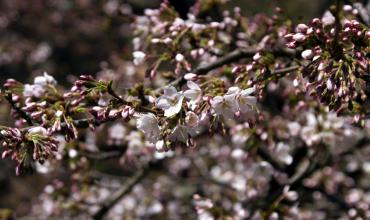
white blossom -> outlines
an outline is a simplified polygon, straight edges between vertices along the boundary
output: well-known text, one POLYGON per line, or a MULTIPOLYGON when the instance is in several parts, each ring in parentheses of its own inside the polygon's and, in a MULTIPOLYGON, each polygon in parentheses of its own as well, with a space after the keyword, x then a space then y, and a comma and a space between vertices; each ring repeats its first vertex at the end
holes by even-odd
POLYGON ((50 75, 45 72, 44 71, 43 76, 39 76, 35 77, 34 82, 35 85, 39 85, 44 87, 45 86, 49 84, 51 85, 55 85, 57 83, 55 79, 50 75))
POLYGON ((169 139, 174 142, 176 141, 180 141, 181 142, 186 143, 188 138, 190 134, 189 135, 189 130, 187 126, 181 125, 177 125, 173 130, 169 136, 169 139))
POLYGON ((189 89, 184 92, 184 95, 187 99, 191 100, 189 102, 190 107, 193 109, 195 108, 197 103, 201 100, 202 96, 202 92, 200 88, 197 84, 192 81, 187 81, 187 86, 189 89))
POLYGON ((155 143, 158 141, 160 134, 160 129, 158 123, 158 121, 154 114, 150 113, 146 113, 148 114, 144 114, 140 115, 137 121, 137 128, 143 132, 144 132, 145 136, 146 139, 151 143, 155 143))
POLYGON ((145 59, 146 55, 144 52, 140 51, 135 51, 133 52, 133 56, 134 58, 133 63, 137 66, 143 63, 145 59))
POLYGON ((246 113, 249 112, 255 108, 257 101, 256 97, 250 95, 256 90, 253 88, 247 88, 249 89, 242 90, 240 93, 240 94, 237 99, 239 105, 239 109, 242 113, 246 113))
POLYGON ((227 92, 224 96, 216 96, 211 100, 211 104, 217 115, 221 115, 227 119, 230 119, 234 117, 235 113, 239 112, 244 113, 248 113, 253 111, 256 105, 256 98, 250 95, 255 91, 254 88, 250 88, 243 90, 237 87, 230 87, 227 92))
POLYGON ((290 153, 290 149, 289 145, 286 144, 282 142, 279 142, 276 147, 275 150, 275 154, 278 160, 279 160, 283 162, 288 165, 290 165, 293 161, 293 157, 288 153, 290 153))
POLYGON ((44 127, 38 126, 34 127, 33 127, 29 129, 28 128, 28 133, 31 134, 36 134, 40 135, 45 136, 47 135, 47 131, 44 127))
POLYGON ((156 106, 161 109, 164 110, 164 116, 169 117, 173 116, 180 112, 182 106, 182 102, 184 98, 184 96, 182 92, 177 92, 176 88, 171 86, 164 89, 164 95, 158 98, 157 103, 156 101, 156 106))
POLYGON ((331 12, 330 11, 326 11, 323 16, 321 20, 324 26, 326 26, 333 25, 335 22, 335 18, 331 12))
POLYGON ((78 155, 78 151, 75 149, 70 149, 68 152, 68 156, 71 158, 76 158, 78 155))
POLYGON ((56 118, 57 117, 61 117, 63 115, 63 111, 59 110, 55 113, 56 118))
POLYGON ((216 114, 221 115, 225 118, 228 119, 230 119, 234 117, 234 115, 238 110, 238 104, 237 104, 235 95, 226 95, 224 96, 218 96, 214 97, 211 101, 212 108, 213 108, 216 114))
POLYGON ((199 122, 199 117, 193 112, 190 111, 186 113, 185 121, 186 123, 189 127, 193 127, 193 128, 198 126, 199 122))
POLYGON ((24 85, 23 94, 26 97, 34 97, 39 98, 45 94, 47 85, 54 85, 57 83, 55 79, 51 76, 44 72, 44 75, 35 77, 34 82, 34 84, 26 84, 24 85))
POLYGON ((52 167, 49 161, 46 160, 43 164, 42 164, 38 162, 35 163, 36 166, 35 167, 37 172, 42 174, 46 174, 50 172, 52 169, 52 167))
POLYGON ((177 62, 183 62, 184 60, 184 56, 183 55, 179 53, 180 54, 177 54, 175 58, 177 62))
POLYGON ((25 84, 24 87, 23 92, 23 96, 28 97, 34 97, 39 98, 44 95, 45 91, 45 90, 42 86, 38 85, 25 84))

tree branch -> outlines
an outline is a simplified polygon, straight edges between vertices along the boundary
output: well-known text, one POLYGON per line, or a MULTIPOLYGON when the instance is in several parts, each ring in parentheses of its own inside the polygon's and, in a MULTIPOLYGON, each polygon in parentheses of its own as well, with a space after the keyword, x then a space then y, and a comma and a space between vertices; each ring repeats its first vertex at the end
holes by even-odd
MULTIPOLYGON (((194 70, 194 73, 199 75, 203 75, 214 69, 218 68, 226 64, 228 64, 239 60, 243 58, 252 57, 259 51, 254 49, 237 49, 212 63, 200 66, 194 70)), ((263 50, 259 52, 266 53, 271 53, 276 56, 286 56, 290 57, 295 56, 295 52, 294 52, 280 48, 279 49, 263 50)))
POLYGON ((100 220, 104 218, 104 217, 115 204, 120 201, 123 197, 129 193, 130 193, 134 186, 138 183, 147 175, 148 171, 148 166, 138 170, 133 176, 131 179, 130 179, 123 185, 110 197, 102 204, 100 208, 92 217, 95 220, 100 220))
POLYGON ((104 202, 102 204, 100 208, 92 217, 95 220, 100 220, 104 218, 104 217, 114 205, 115 205, 126 195, 131 192, 135 185, 142 181, 148 174, 156 170, 161 169, 163 168, 163 164, 166 159, 161 159, 163 160, 159 160, 151 162, 138 169, 131 178, 126 181, 115 193, 104 202))
POLYGON ((283 172, 285 169, 284 165, 276 160, 269 152, 260 146, 257 149, 257 153, 261 158, 269 163, 277 170, 283 172))
POLYGON ((123 153, 124 155, 125 150, 114 150, 116 151, 99 152, 81 152, 81 155, 86 156, 88 158, 96 160, 104 160, 114 158, 120 157, 123 153))

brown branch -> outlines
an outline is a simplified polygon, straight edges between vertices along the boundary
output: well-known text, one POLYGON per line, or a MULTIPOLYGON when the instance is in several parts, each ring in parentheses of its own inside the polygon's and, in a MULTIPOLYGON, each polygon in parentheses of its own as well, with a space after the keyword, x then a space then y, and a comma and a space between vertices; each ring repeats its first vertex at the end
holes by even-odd
POLYGON ((260 147, 257 148, 257 153, 262 159, 266 161, 270 164, 272 165, 272 167, 279 171, 283 171, 282 172, 285 170, 285 166, 281 163, 276 160, 268 151, 260 146, 260 147))
POLYGON ((104 218, 104 217, 114 205, 115 205, 126 195, 131 192, 135 185, 142 181, 143 179, 149 175, 149 173, 153 172, 159 169, 163 169, 163 165, 166 159, 162 159, 164 160, 159 160, 151 162, 141 168, 138 168, 138 169, 131 178, 128 179, 115 193, 104 202, 102 204, 100 208, 92 217, 95 220, 100 220, 104 218))
MULTIPOLYGON (((115 151, 97 152, 83 152, 80 154, 90 159, 97 160, 103 160, 120 157, 123 153, 124 155, 125 150, 115 150, 115 151)), ((126 149, 125 147, 124 149, 126 149)))
POLYGON ((342 59, 343 53, 342 47, 341 46, 339 42, 339 37, 342 27, 340 18, 340 14, 342 6, 342 1, 340 0, 335 0, 335 8, 334 12, 335 22, 335 34, 333 42, 333 52, 337 60, 342 59))
POLYGON ((194 70, 194 73, 199 75, 203 75, 207 73, 212 70, 213 70, 222 66, 239 60, 243 58, 253 57, 257 52, 267 53, 271 53, 276 56, 286 56, 290 57, 295 56, 295 52, 289 51, 281 48, 277 49, 273 49, 263 50, 259 51, 254 49, 238 49, 228 54, 209 64, 204 65, 200 66, 194 70))
POLYGON ((100 220, 104 218, 104 217, 115 204, 120 201, 123 197, 129 193, 130 193, 134 186, 140 182, 148 173, 148 167, 143 167, 145 168, 140 169, 133 175, 131 179, 130 179, 123 185, 110 197, 102 204, 100 208, 92 217, 95 220, 100 220))

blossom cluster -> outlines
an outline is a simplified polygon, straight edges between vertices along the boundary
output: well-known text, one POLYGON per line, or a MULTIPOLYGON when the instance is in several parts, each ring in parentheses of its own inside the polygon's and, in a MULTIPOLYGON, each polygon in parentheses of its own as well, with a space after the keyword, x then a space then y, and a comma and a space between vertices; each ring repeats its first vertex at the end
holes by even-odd
POLYGON ((42 127, 38 126, 36 127, 31 127, 26 131, 22 131, 16 128, 3 127, 1 130, 1 136, 2 146, 6 149, 4 149, 2 154, 2 158, 11 157, 17 164, 16 170, 16 174, 19 175, 25 169, 29 168, 33 166, 32 162, 38 162, 42 164, 49 158, 54 156, 54 155, 58 150, 58 141, 53 138, 49 137, 46 129, 42 127))
POLYGON ((313 19, 308 25, 304 24, 297 25, 295 32, 285 35, 288 47, 294 49, 298 48, 303 50, 300 55, 307 62, 301 74, 308 80, 304 85, 311 93, 315 97, 330 108, 338 111, 345 108, 359 112, 358 105, 366 99, 366 94, 367 88, 369 67, 368 58, 368 52, 370 40, 370 30, 356 20, 349 20, 345 18, 337 21, 330 13, 321 19, 317 18, 313 19))
POLYGON ((159 120, 153 113, 140 114, 137 123, 137 127, 144 132, 148 142, 155 143, 163 137, 167 140, 174 142, 179 141, 191 145, 192 141, 191 138, 202 130, 202 127, 216 123, 209 119, 215 117, 220 117, 226 120, 241 118, 252 119, 256 114, 257 110, 256 99, 252 94, 255 90, 251 88, 243 90, 237 87, 230 87, 224 95, 220 95, 213 97, 207 96, 203 96, 204 93, 197 83, 191 81, 187 81, 187 90, 178 92, 175 87, 168 87, 164 88, 163 95, 157 98, 155 105, 158 108, 164 110, 164 118, 172 118, 179 113, 184 112, 183 116, 179 118, 180 122, 167 135, 166 130, 173 125, 167 123, 162 123, 162 129, 159 125, 159 120))

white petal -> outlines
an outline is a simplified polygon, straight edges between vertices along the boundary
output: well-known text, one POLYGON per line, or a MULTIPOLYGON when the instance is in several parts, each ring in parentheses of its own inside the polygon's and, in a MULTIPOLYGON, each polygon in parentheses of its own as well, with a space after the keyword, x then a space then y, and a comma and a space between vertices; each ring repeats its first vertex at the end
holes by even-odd
POLYGON ((255 93, 255 88, 251 87, 253 88, 249 88, 241 91, 241 95, 243 96, 247 96, 253 93, 254 91, 255 93))
POLYGON ((230 87, 225 95, 235 94, 239 92, 240 90, 240 88, 238 87, 230 87))
POLYGON ((184 143, 186 143, 187 139, 188 139, 188 135, 187 128, 185 126, 179 125, 174 128, 169 137, 170 140, 173 141, 180 141, 184 143))
POLYGON ((176 97, 177 93, 178 95, 176 88, 172 86, 168 87, 167 86, 164 90, 164 96, 166 96, 172 98, 176 97))
POLYGON ((197 84, 192 81, 187 81, 187 86, 189 89, 196 90, 201 90, 198 84, 197 84))
POLYGON ((166 117, 170 117, 174 115, 175 115, 180 112, 182 106, 182 102, 184 98, 184 96, 182 96, 178 99, 178 103, 177 101, 176 105, 172 106, 169 108, 165 110, 164 115, 166 117))
POLYGON ((141 130, 145 134, 145 138, 151 143, 155 143, 158 141, 160 134, 160 130, 159 128, 157 119, 154 114, 150 113, 146 114, 141 115, 137 121, 137 128, 141 130))
POLYGON ((190 90, 186 90, 184 93, 184 96, 189 99, 191 100, 195 100, 199 99, 201 94, 200 91, 195 90, 191 89, 190 90))
POLYGON ((222 101, 223 103, 223 97, 221 96, 215 96, 217 97, 213 97, 211 101, 210 101, 212 106, 220 104, 222 101))
POLYGON ((157 107, 162 109, 163 110, 170 108, 171 106, 169 102, 166 98, 159 98, 157 101, 156 105, 157 107))
POLYGON ((199 122, 199 117, 193 112, 190 111, 186 113, 185 121, 187 125, 191 127, 195 127, 198 126, 199 122))
POLYGON ((28 128, 28 133, 33 134, 37 134, 45 136, 47 135, 47 131, 44 127, 38 126, 37 127, 33 127, 29 129, 28 128))
POLYGON ((37 76, 36 78, 35 76, 34 83, 36 85, 45 86, 47 83, 47 79, 43 76, 37 76))

